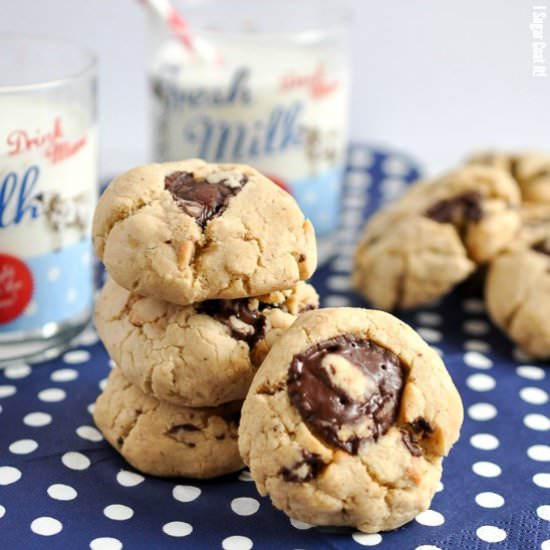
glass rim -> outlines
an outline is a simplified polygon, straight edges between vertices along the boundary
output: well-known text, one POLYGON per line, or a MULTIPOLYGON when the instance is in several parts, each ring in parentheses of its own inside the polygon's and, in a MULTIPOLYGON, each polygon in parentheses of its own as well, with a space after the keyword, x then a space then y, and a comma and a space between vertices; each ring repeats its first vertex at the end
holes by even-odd
POLYGON ((98 65, 98 56, 89 48, 67 40, 39 34, 32 33, 24 33, 0 30, 0 41, 4 39, 23 39, 39 43, 46 43, 55 44, 62 47, 76 49, 84 58, 81 68, 62 77, 21 84, 0 85, 0 95, 21 92, 30 92, 53 88, 62 86, 96 73, 98 65))
MULTIPOLYGON (((302 4, 309 4, 321 10, 328 9, 333 17, 325 24, 318 22, 309 24, 305 22, 298 30, 258 30, 254 29, 243 31, 233 29, 209 28, 203 23, 192 21, 193 15, 200 13, 201 9, 215 4, 216 0, 188 0, 185 11, 180 10, 185 19, 189 18, 193 33, 202 36, 216 38, 255 40, 265 40, 282 39, 299 43, 309 43, 318 41, 330 36, 339 34, 344 31, 351 25, 353 18, 353 11, 349 6, 340 4, 332 0, 300 0, 302 4)), ((258 2, 253 0, 236 0, 233 4, 249 5, 258 7, 258 2)), ((286 4, 293 5, 297 0, 278 0, 279 5, 286 4)))

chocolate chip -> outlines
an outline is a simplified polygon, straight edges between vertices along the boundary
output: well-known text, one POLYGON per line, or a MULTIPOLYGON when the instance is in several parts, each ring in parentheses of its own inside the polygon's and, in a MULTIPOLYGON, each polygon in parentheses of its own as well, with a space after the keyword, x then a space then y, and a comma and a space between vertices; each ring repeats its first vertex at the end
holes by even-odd
POLYGON ((197 307, 197 312, 206 314, 229 327, 232 335, 235 339, 246 341, 251 349, 264 334, 266 321, 259 309, 250 309, 249 298, 244 299, 228 300, 210 300, 200 303, 197 307))
POLYGON ((204 229, 208 221, 214 217, 221 215, 226 208, 230 199, 238 193, 247 182, 247 177, 243 176, 239 185, 235 186, 226 185, 224 180, 212 184, 204 178, 196 179, 192 173, 184 171, 177 171, 165 177, 165 188, 171 193, 173 198, 181 209, 189 215, 195 218, 198 225, 204 229))
POLYGON ((426 212, 426 216, 439 223, 451 223, 459 227, 468 222, 479 222, 483 217, 483 212, 481 204, 482 200, 482 195, 475 191, 469 191, 448 199, 444 199, 431 206, 426 212))
POLYGON ((289 369, 287 387, 290 400, 299 412, 303 420, 315 434, 329 444, 342 449, 351 454, 357 454, 362 441, 369 439, 376 440, 385 433, 394 422, 397 415, 401 393, 405 378, 404 369, 398 357, 392 352, 368 340, 352 335, 343 335, 315 344, 302 353, 294 356, 289 369), (357 368, 357 376, 365 376, 365 387, 370 388, 359 398, 353 398, 342 388, 336 385, 332 378, 338 376, 338 366, 331 365, 332 377, 322 364, 323 360, 328 354, 335 354, 346 360, 353 368, 357 368), (365 421, 369 421, 369 433, 351 435, 344 440, 338 435, 342 427, 353 429, 365 421))
POLYGON ((544 239, 535 243, 532 247, 533 250, 539 253, 544 254, 550 256, 550 237, 545 239, 544 239))
POLYGON ((325 464, 320 455, 310 452, 306 450, 302 450, 302 454, 303 460, 297 462, 290 468, 284 467, 280 469, 280 474, 286 482, 305 482, 315 478, 322 472, 325 467, 325 464))
POLYGON ((418 457, 422 455, 422 448, 418 442, 428 434, 434 432, 432 427, 424 418, 420 417, 401 429, 401 433, 403 442, 412 455, 418 457))

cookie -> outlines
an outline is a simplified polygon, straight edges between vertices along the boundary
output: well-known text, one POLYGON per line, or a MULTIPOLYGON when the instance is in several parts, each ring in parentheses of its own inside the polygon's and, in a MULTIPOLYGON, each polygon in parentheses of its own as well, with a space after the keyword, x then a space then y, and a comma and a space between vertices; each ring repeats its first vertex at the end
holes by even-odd
POLYGON ((505 172, 495 168, 471 165, 451 172, 434 181, 416 183, 397 201, 376 214, 367 222, 356 253, 352 279, 354 287, 375 306, 382 309, 411 308, 441 297, 476 270, 477 266, 490 260, 509 244, 519 229, 519 192, 512 178, 505 172))
POLYGON ((241 402, 235 402, 216 408, 191 408, 177 407, 157 400, 142 392, 125 378, 120 369, 116 368, 110 373, 106 387, 95 403, 94 421, 109 443, 136 469, 149 475, 201 478, 210 478, 237 471, 243 467, 238 451, 237 438, 241 402))
POLYGON ((161 400, 183 406, 212 406, 244 398, 256 370, 275 339, 292 324, 299 313, 318 306, 318 296, 311 285, 301 282, 291 290, 279 291, 256 298, 247 298, 232 300, 212 300, 189 306, 181 306, 153 298, 132 294, 109 279, 96 302, 96 325, 98 332, 110 355, 128 379, 143 391, 161 400))
POLYGON ((494 260, 490 266, 486 283, 485 295, 488 312, 493 322, 503 330, 510 338, 532 357, 542 359, 550 359, 550 326, 548 322, 548 311, 550 311, 550 206, 543 207, 539 206, 526 206, 523 211, 523 226, 518 238, 509 249, 494 260))
POLYGON ((292 518, 317 525, 352 526, 369 533, 397 528, 428 508, 441 476, 443 458, 458 438, 463 416, 460 397, 439 355, 412 329, 388 313, 354 308, 328 308, 303 314, 273 346, 258 372, 243 405, 239 435, 239 448, 261 495, 269 495, 274 505, 292 518))
POLYGON ((316 247, 313 226, 304 217, 293 197, 251 167, 234 164, 208 164, 200 160, 195 159, 179 162, 148 165, 133 169, 112 181, 100 199, 94 216, 93 235, 95 250, 114 280, 123 287, 144 296, 150 296, 184 305, 211 299, 229 299, 253 296, 290 288, 299 281, 310 277, 316 266, 316 247))
POLYGON ((521 192, 522 196, 525 201, 550 204, 550 155, 537 152, 529 152, 516 154, 496 152, 485 152, 474 155, 468 159, 468 163, 500 167, 508 172, 516 180, 521 192))

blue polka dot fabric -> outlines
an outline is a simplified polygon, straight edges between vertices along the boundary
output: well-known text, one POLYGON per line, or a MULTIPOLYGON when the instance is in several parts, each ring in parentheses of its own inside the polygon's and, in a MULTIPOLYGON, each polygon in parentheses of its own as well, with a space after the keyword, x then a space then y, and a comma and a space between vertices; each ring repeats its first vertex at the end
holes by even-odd
MULTIPOLYGON (((409 524, 393 532, 367 535, 348 529, 317 528, 288 518, 257 494, 248 471, 206 482, 184 479, 158 479, 138 474, 107 444, 92 423, 93 403, 112 365, 92 327, 82 334, 68 351, 58 359, 33 367, 17 363, 0 372, 0 548, 31 549, 153 550, 174 548, 239 550, 260 549, 358 549, 364 547, 401 550, 550 549, 550 368, 530 360, 491 325, 475 288, 463 286, 437 304, 399 315, 441 353, 464 400, 465 420, 460 440, 444 463, 443 480, 429 510, 422 513, 409 524)), ((417 167, 407 158, 357 145, 351 148, 343 201, 344 212, 337 257, 318 271, 313 280, 325 306, 367 305, 348 286, 355 244, 365 218, 384 202, 401 193, 407 183, 418 177, 417 167)))

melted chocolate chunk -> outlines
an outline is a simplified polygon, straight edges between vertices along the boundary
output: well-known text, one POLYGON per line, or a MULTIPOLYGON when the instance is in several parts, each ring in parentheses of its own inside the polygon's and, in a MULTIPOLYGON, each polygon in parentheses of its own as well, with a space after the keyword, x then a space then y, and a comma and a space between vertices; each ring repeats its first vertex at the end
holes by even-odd
POLYGON ((461 194, 449 199, 444 199, 431 206, 426 212, 426 216, 439 223, 451 223, 459 227, 468 222, 479 222, 483 217, 483 212, 481 204, 482 198, 481 194, 475 191, 469 191, 461 194))
POLYGON ((550 256, 550 238, 546 239, 544 239, 540 241, 539 241, 532 246, 532 249, 537 252, 543 254, 550 256))
POLYGON ((296 463, 290 468, 285 467, 281 468, 280 473, 285 481, 290 482, 305 482, 315 478, 322 472, 325 467, 325 464, 320 455, 310 452, 306 450, 302 450, 302 454, 303 460, 296 463))
POLYGON ((424 418, 420 417, 401 429, 401 433, 403 442, 412 455, 418 457, 422 455, 422 448, 419 443, 419 440, 423 439, 427 434, 433 433, 433 428, 424 418))
POLYGON ((198 225, 204 228, 209 220, 222 214, 232 197, 238 194, 248 180, 244 175, 240 186, 231 187, 225 184, 223 180, 218 183, 211 183, 204 179, 195 179, 193 173, 182 171, 177 171, 165 177, 165 188, 169 191, 180 208, 189 215, 195 218, 198 225))
POLYGON ((297 409, 307 426, 327 443, 353 454, 357 454, 362 441, 368 439, 376 440, 385 433, 394 422, 397 415, 405 375, 403 367, 398 357, 392 352, 368 340, 351 335, 342 335, 313 345, 304 352, 293 357, 288 376, 288 391, 290 400, 297 409), (327 371, 322 365, 322 361, 329 354, 339 355, 357 368, 357 375, 367 377, 372 391, 368 391, 358 400, 351 397, 346 391, 335 384, 327 371), (345 426, 350 428, 369 418, 372 424, 372 432, 369 437, 352 435, 344 441, 339 438, 338 431, 345 426))
POLYGON ((232 336, 236 339, 246 341, 251 349, 262 336, 263 336, 266 322, 265 317, 261 314, 259 309, 251 309, 249 306, 249 297, 244 299, 228 300, 210 300, 203 302, 197 306, 197 311, 208 315, 230 328, 232 336))

